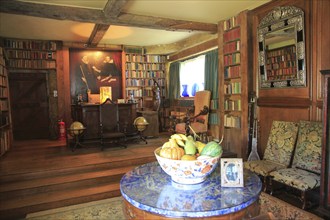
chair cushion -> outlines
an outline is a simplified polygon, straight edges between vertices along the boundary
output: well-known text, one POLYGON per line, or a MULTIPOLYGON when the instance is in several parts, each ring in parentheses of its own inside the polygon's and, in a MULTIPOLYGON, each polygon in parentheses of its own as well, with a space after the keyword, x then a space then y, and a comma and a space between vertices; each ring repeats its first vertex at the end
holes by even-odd
POLYGON ((278 163, 282 164, 286 167, 288 167, 291 161, 292 156, 298 132, 298 123, 282 121, 273 121, 268 140, 263 159, 272 161, 278 163))
POLYGON ((318 175, 314 173, 308 172, 308 171, 296 168, 285 168, 287 169, 282 169, 275 171, 271 172, 270 174, 273 178, 275 180, 282 183, 287 185, 298 189, 304 191, 308 190, 313 189, 320 186, 320 175, 318 175))
POLYGON ((299 130, 297 142, 292 166, 295 167, 321 174, 321 167, 322 135, 322 122, 301 121, 299 124, 299 130))
POLYGON ((285 166, 271 161, 265 160, 257 160, 255 161, 248 161, 244 162, 244 168, 248 169, 251 171, 263 176, 268 176, 270 172, 271 172, 275 170, 286 168, 285 166))

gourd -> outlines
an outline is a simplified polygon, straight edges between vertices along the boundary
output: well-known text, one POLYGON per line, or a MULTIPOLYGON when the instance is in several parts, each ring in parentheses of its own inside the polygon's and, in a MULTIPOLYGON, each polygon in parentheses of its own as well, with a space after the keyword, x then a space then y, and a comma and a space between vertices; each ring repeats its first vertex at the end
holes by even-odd
POLYGON ((202 150, 202 153, 201 151, 200 155, 207 156, 216 157, 222 154, 222 150, 223 151, 221 146, 216 142, 214 141, 210 141, 212 142, 208 142, 202 150))
POLYGON ((180 160, 181 158, 184 154, 184 150, 180 147, 166 147, 161 149, 159 155, 162 157, 175 160, 180 160))

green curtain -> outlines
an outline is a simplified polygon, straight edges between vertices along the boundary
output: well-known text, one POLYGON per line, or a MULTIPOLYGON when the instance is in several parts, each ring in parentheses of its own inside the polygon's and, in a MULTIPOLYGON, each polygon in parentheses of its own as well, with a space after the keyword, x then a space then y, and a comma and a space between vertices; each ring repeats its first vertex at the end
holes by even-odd
POLYGON ((174 100, 179 98, 180 90, 180 62, 178 61, 170 64, 169 73, 169 97, 170 103, 173 103, 174 100))
MULTIPOLYGON (((211 102, 210 109, 218 109, 218 49, 209 52, 205 54, 205 90, 207 90, 211 91, 211 102)), ((210 113, 209 122, 209 124, 218 124, 218 117, 217 113, 210 113)))

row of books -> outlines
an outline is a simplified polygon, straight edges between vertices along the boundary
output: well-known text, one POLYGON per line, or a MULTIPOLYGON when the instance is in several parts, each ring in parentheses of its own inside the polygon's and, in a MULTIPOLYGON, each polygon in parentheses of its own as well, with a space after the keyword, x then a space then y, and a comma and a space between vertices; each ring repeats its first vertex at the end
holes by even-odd
POLYGON ((8 66, 14 68, 22 68, 39 69, 55 69, 56 67, 56 62, 53 60, 9 60, 8 62, 8 66))
POLYGON ((225 84, 224 85, 224 93, 227 94, 241 94, 241 82, 231 82, 233 83, 225 84))
POLYGON ((7 50, 9 60, 10 59, 56 59, 56 52, 37 51, 20 50, 7 50))
MULTIPOLYGON (((126 86, 154 86, 154 80, 149 78, 144 79, 140 78, 142 79, 133 79, 130 78, 126 79, 126 86)), ((156 81, 159 85, 160 86, 165 86, 165 79, 156 79, 156 81)))
POLYGON ((161 70, 165 69, 165 64, 163 63, 126 63, 126 70, 161 70))
POLYGON ((286 68, 288 69, 271 70, 267 71, 267 80, 283 80, 292 79, 293 76, 296 76, 297 72, 297 68, 286 68))
POLYGON ((7 77, 7 70, 4 65, 0 65, 0 76, 3 76, 7 77))
MULTIPOLYGON (((152 89, 139 89, 141 88, 134 89, 130 88, 126 88, 126 97, 129 97, 131 93, 136 99, 136 97, 149 96, 153 96, 153 92, 152 89)), ((165 96, 165 92, 164 90, 160 90, 160 94, 161 96, 165 96)))
POLYGON ((166 62, 166 58, 165 56, 157 55, 144 55, 130 54, 126 54, 126 62, 139 62, 156 63, 164 63, 166 62))
POLYGON ((7 87, 7 77, 4 75, 0 75, 0 87, 7 87))
POLYGON ((240 41, 235 41, 225 44, 224 45, 224 54, 232 53, 240 51, 240 41))
POLYGON ((233 17, 232 17, 229 19, 225 21, 224 22, 224 31, 231 29, 232 29, 232 28, 237 26, 237 17, 235 16, 233 17))
POLYGON ((164 71, 137 71, 133 70, 131 71, 126 71, 126 78, 165 78, 165 74, 164 71))
POLYGON ((5 126, 9 124, 9 113, 7 112, 4 113, 3 111, 0 115, 0 127, 1 127, 5 126))
POLYGON ((224 110, 227 111, 241 111, 241 100, 239 99, 235 100, 227 99, 224 102, 224 110))
POLYGON ((294 54, 286 54, 288 55, 284 55, 273 57, 271 57, 267 58, 267 64, 274 63, 276 63, 288 61, 295 61, 296 59, 296 55, 294 54))
POLYGON ((10 138, 10 131, 8 130, 6 131, 2 131, 4 132, 0 133, 0 155, 2 155, 7 151, 9 150, 10 142, 9 144, 10 138))
POLYGON ((240 64, 240 60, 241 62, 240 57, 241 59, 240 53, 232 53, 234 54, 225 55, 224 58, 224 65, 226 66, 231 65, 240 64))
POLYGON ((224 116, 224 126, 227 127, 237 128, 241 128, 241 117, 237 116, 234 116, 226 114, 224 116))
POLYGON ((230 67, 225 67, 224 72, 224 78, 226 79, 231 78, 240 77, 240 66, 228 66, 230 67))
POLYGON ((53 50, 53 51, 57 50, 57 43, 53 41, 37 41, 33 40, 33 41, 28 40, 4 39, 4 47, 6 48, 21 49, 40 50, 53 50))
POLYGON ((271 57, 280 56, 288 54, 294 54, 296 53, 296 49, 295 45, 291 45, 293 46, 289 46, 278 49, 268 50, 266 55, 268 56, 266 57, 271 57))
POLYGON ((8 88, 4 87, 3 88, 0 84, 0 98, 8 98, 8 88))
POLYGON ((0 100, 0 111, 8 111, 9 109, 9 104, 7 99, 5 100, 0 100))
POLYGON ((296 65, 296 61, 285 61, 287 62, 283 62, 268 64, 266 65, 266 69, 268 70, 277 69, 281 69, 285 68, 294 67, 295 69, 296 65))
POLYGON ((228 31, 223 34, 223 41, 226 42, 235 40, 240 38, 240 28, 235 28, 233 29, 232 29, 228 31))

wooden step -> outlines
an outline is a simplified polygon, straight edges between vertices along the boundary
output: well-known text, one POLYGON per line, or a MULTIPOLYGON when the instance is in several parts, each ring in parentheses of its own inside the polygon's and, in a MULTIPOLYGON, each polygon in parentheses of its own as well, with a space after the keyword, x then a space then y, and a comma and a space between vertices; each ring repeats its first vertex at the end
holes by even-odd
POLYGON ((110 198, 121 195, 119 183, 115 183, 109 184, 106 183, 102 185, 91 186, 87 188, 79 189, 74 189, 64 190, 60 192, 57 191, 53 192, 39 194, 27 197, 21 197, 9 200, 8 199, 5 203, 1 202, 0 213, 0 219, 14 219, 23 218, 29 213, 62 207, 77 204, 99 200, 103 199, 110 198))

